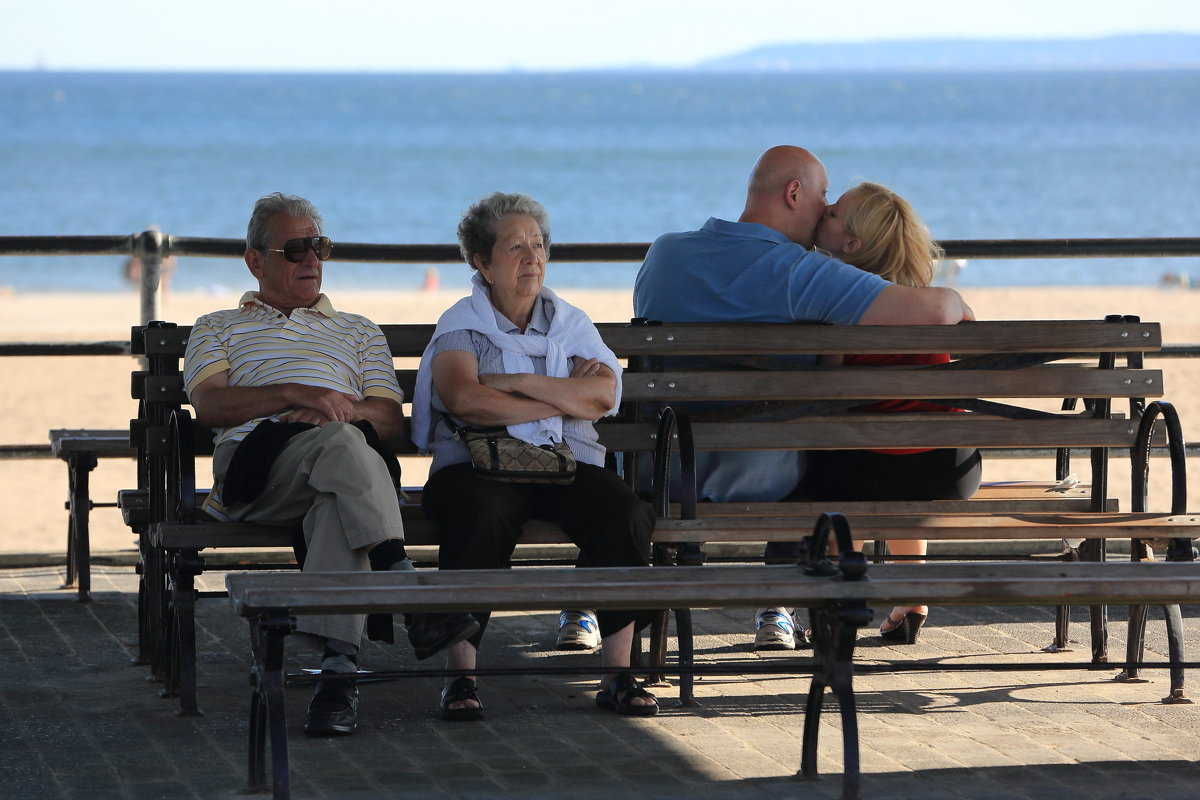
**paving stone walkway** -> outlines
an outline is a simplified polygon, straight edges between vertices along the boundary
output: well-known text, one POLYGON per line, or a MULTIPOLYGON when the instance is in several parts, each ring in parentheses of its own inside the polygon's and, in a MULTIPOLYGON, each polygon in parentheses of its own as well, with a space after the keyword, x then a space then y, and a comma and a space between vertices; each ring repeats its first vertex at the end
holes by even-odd
MULTIPOLYGON (((440 680, 425 678, 363 684, 359 730, 352 738, 307 740, 299 730, 310 689, 297 686, 286 693, 294 798, 596 798, 836 798, 840 795, 841 739, 835 702, 827 699, 820 745, 822 780, 797 780, 807 679, 803 676, 754 675, 747 666, 741 674, 703 678, 697 687, 698 709, 674 708, 675 689, 657 688, 665 709, 653 719, 626 719, 594 707, 594 678, 577 676, 494 676, 479 683, 488 718, 480 723, 444 723, 435 712, 440 680)), ((1086 611, 1075 610, 1073 636, 1082 640, 1074 653, 1040 653, 1052 635, 1052 609, 934 609, 918 645, 889 647, 867 630, 860 635, 858 693, 865 798, 912 800, 1004 798, 1194 800, 1200 796, 1200 705, 1162 705, 1169 684, 1164 670, 1147 671, 1148 683, 1114 683, 1117 668, 1007 671, 1001 665, 1033 662, 1043 666, 1087 660, 1086 611), (910 668, 897 672, 868 671, 887 660, 910 668), (981 664, 979 670, 948 670, 959 664, 981 664)), ((94 602, 80 605, 61 585, 60 568, 0 569, 0 797, 13 799, 244 798, 248 654, 247 626, 218 598, 198 604, 201 717, 177 717, 175 700, 160 698, 144 667, 129 664, 136 651, 136 579, 128 567, 98 567, 94 575, 94 602)), ((554 617, 549 614, 500 614, 490 627, 480 666, 576 667, 598 664, 597 655, 553 653, 554 617)), ((796 654, 751 655, 749 613, 743 610, 704 610, 696 612, 698 658, 707 662, 786 665, 796 654)), ((363 668, 390 669, 415 663, 408 648, 369 644, 360 660, 363 668)), ((1166 658, 1160 611, 1152 608, 1146 659, 1166 658)), ((1117 659, 1124 653, 1124 609, 1112 609, 1110 650, 1117 659)), ((1200 643, 1200 610, 1184 610, 1189 642, 1200 643)), ((289 671, 315 665, 305 653, 289 654, 289 671)), ((220 588, 220 575, 205 575, 209 589, 220 588)))

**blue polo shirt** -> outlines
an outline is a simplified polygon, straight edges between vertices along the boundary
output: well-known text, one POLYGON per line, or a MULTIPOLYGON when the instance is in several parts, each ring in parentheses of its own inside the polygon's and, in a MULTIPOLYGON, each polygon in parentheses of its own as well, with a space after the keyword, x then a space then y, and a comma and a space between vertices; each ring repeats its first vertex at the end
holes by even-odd
MULTIPOLYGON (((665 234, 652 243, 634 285, 635 316, 670 322, 818 322, 854 325, 889 282, 824 254, 805 249, 769 226, 710 218, 700 230, 665 234)), ((803 452, 725 452, 698 454, 698 496, 717 502, 779 500, 791 492, 802 477, 804 466, 803 452)), ((815 357, 802 357, 791 360, 798 368, 813 364, 815 357)))

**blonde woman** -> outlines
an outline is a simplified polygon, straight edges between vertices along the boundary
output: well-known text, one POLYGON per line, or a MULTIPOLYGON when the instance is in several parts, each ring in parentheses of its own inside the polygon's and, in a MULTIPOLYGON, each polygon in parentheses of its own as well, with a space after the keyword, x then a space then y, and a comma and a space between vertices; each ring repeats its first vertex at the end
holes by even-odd
MULTIPOLYGON (((904 286, 925 287, 931 283, 935 265, 943 253, 909 203, 883 185, 862 182, 845 192, 834 204, 827 207, 815 236, 815 246, 850 264, 904 286)), ((801 487, 803 495, 822 500, 924 500, 969 498, 979 486, 981 471, 979 451, 971 448, 939 449, 816 451, 809 453, 809 467, 801 487)), ((880 634, 884 639, 913 644, 928 615, 927 606, 895 607, 881 626, 880 634)), ((858 366, 925 365, 949 362, 949 355, 844 355, 843 364, 858 366)), ((953 411, 947 407, 919 401, 880 401, 854 410, 868 412, 953 411)), ((889 543, 890 553, 919 559, 926 555, 926 540, 897 540, 889 543)))

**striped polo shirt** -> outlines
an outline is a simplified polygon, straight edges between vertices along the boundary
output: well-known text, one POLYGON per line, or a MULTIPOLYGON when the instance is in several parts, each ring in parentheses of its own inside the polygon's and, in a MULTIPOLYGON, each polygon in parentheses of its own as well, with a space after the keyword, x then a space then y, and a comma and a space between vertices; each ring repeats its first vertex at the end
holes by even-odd
MULTIPOLYGON (((259 300, 253 291, 242 296, 239 308, 214 312, 200 317, 193 326, 186 347, 183 376, 189 395, 203 380, 227 370, 229 385, 249 387, 293 383, 324 387, 353 395, 360 400, 371 395, 403 402, 387 341, 379 327, 363 316, 336 311, 323 293, 311 308, 297 308, 288 316, 259 300)), ((265 418, 255 418, 235 427, 217 429, 216 444, 239 441, 265 418)), ((290 410, 281 410, 275 418, 286 413, 290 410)))

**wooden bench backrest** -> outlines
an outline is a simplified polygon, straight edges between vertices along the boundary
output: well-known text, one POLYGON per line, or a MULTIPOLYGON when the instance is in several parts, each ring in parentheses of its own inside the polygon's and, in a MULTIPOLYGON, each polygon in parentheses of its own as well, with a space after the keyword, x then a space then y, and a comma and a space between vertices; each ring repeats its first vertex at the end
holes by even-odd
MULTIPOLYGON (((954 326, 833 326, 813 324, 701 323, 634 325, 601 322, 597 327, 619 358, 630 360, 622 385, 627 409, 645 403, 786 401, 795 412, 775 421, 696 418, 695 447, 705 450, 931 446, 1022 447, 1096 447, 1129 446, 1137 423, 1072 412, 1036 419, 1006 419, 987 414, 847 415, 839 412, 856 401, 891 399, 1060 399, 1069 397, 1120 400, 1162 397, 1163 372, 1141 368, 1141 353, 1162 347, 1161 330, 1157 323, 1072 321, 973 322, 954 326), (788 371, 755 368, 758 356, 858 353, 953 353, 957 360, 945 366, 917 368, 847 367, 788 371), (706 357, 699 370, 677 369, 681 355, 706 357), (713 368, 711 358, 748 357, 713 368), (1126 363, 1103 363, 1099 354, 1112 354, 1126 363), (660 368, 663 359, 673 359, 669 370, 660 368), (1048 367, 1043 362, 1070 362, 1048 367)), ((134 375, 134 397, 148 402, 183 406, 187 401, 178 372, 190 327, 133 329, 133 350, 159 362, 157 373, 134 375)), ((418 359, 434 330, 433 324, 381 325, 398 363, 397 376, 407 398, 412 396, 418 359)), ((621 421, 606 419, 599 426, 602 442, 614 452, 651 452, 655 447, 656 425, 631 421, 631 413, 621 421)), ((413 453, 412 447, 399 447, 401 454, 413 453)))

